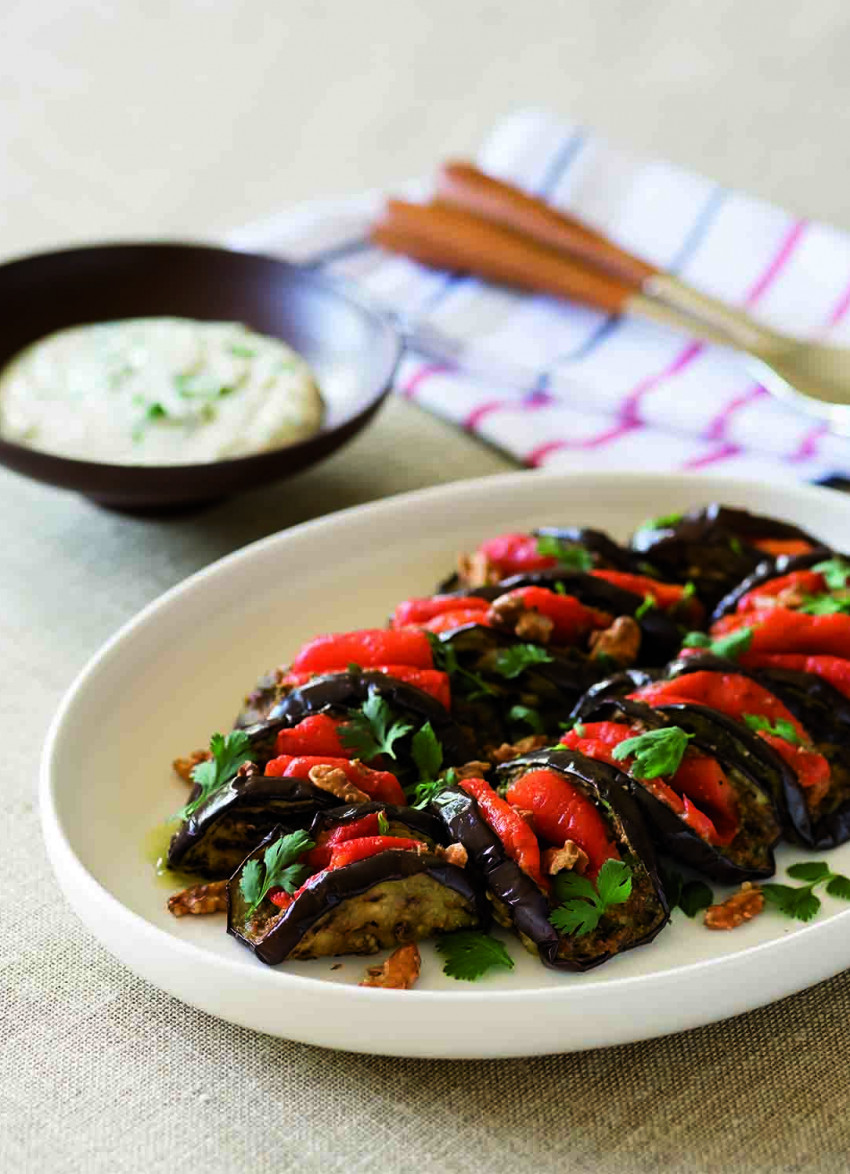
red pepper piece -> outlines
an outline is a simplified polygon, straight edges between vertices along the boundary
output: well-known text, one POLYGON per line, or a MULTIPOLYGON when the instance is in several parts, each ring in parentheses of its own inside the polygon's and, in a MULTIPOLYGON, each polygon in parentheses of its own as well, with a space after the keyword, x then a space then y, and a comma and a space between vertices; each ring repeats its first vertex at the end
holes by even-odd
POLYGON ((842 613, 815 615, 793 611, 783 607, 777 607, 771 610, 757 613, 739 613, 721 618, 712 628, 712 635, 722 635, 750 625, 753 629, 753 635, 748 651, 760 653, 803 653, 813 655, 833 655, 850 659, 850 615, 842 613))
POLYGON ((294 672, 343 670, 353 662, 364 668, 384 664, 402 664, 425 669, 433 669, 433 661, 429 642, 422 632, 412 629, 395 630, 379 629, 366 629, 356 631, 318 636, 304 645, 294 659, 291 667, 294 672))
POLYGON ((459 786, 476 800, 484 819, 501 841, 508 856, 544 890, 548 889, 549 881, 542 876, 539 845, 536 836, 525 820, 506 802, 498 796, 483 778, 469 778, 460 781, 459 786))
POLYGON ((270 761, 265 767, 265 776, 309 779, 309 771, 313 766, 328 765, 338 768, 344 773, 348 781, 375 800, 403 806, 406 802, 403 790, 395 775, 390 772, 372 769, 360 762, 341 757, 326 755, 311 756, 305 755, 293 756, 284 754, 270 761))
POLYGON ((523 533, 506 533, 492 538, 482 543, 478 548, 478 553, 485 555, 488 562, 498 572, 500 579, 515 574, 551 568, 557 566, 557 559, 552 556, 541 555, 537 548, 537 539, 534 535, 523 533))
POLYGON ((613 622, 613 616, 606 612, 585 605, 574 597, 536 586, 529 586, 515 589, 507 593, 508 597, 520 599, 526 608, 534 610, 552 620, 554 625, 551 638, 554 643, 566 645, 579 644, 591 631, 606 628, 613 622))
POLYGON ((817 788, 820 792, 828 789, 831 777, 831 769, 827 760, 824 756, 809 747, 791 743, 782 738, 759 730, 759 735, 789 764, 796 774, 800 784, 804 789, 817 788))
POLYGON ((801 739, 806 742, 811 741, 804 728, 778 698, 758 683, 738 674, 706 671, 698 671, 669 680, 650 684, 629 695, 629 699, 641 701, 652 706, 683 702, 704 705, 741 722, 744 714, 753 714, 765 717, 773 724, 779 719, 790 722, 801 739))
POLYGON ((276 747, 278 755, 328 755, 338 758, 352 758, 352 754, 343 744, 337 730, 342 723, 327 714, 315 714, 307 717, 293 727, 279 731, 276 740, 276 747))
POLYGON ((802 539, 776 539, 766 538, 756 540, 750 544, 764 552, 775 557, 782 555, 795 556, 809 553, 813 548, 811 543, 802 539))
POLYGON ((330 862, 333 848, 348 840, 380 835, 378 812, 373 812, 363 817, 338 826, 320 833, 314 848, 303 858, 312 871, 326 868, 330 862))
POLYGON ((780 576, 765 583, 745 594, 738 602, 736 610, 740 613, 756 611, 777 606, 777 596, 785 592, 795 591, 805 595, 813 595, 822 594, 826 589, 826 584, 822 574, 809 570, 801 570, 780 576))
MULTIPOLYGON (((433 669, 421 669, 406 665, 377 665, 368 667, 370 672, 380 672, 416 687, 427 693, 441 703, 448 710, 451 704, 450 681, 447 673, 433 669)), ((298 687, 315 678, 318 674, 314 672, 297 673, 289 672, 282 677, 282 684, 298 687)))
POLYGON ((410 838, 381 835, 376 835, 346 841, 333 847, 329 869, 340 868, 388 850, 406 850, 427 849, 427 845, 422 841, 410 838))
POLYGON ((618 850, 611 840, 609 831, 602 816, 591 800, 559 774, 547 768, 530 771, 514 781, 507 790, 508 803, 532 812, 535 828, 541 837, 557 847, 570 840, 577 844, 588 856, 587 876, 594 880, 606 859, 621 859, 618 850))
POLYGON ((389 622, 392 628, 421 625, 437 616, 460 609, 486 612, 490 605, 488 600, 475 596, 461 597, 446 595, 439 595, 427 598, 417 598, 404 601, 397 605, 389 622))
POLYGON ((643 597, 650 595, 654 598, 656 607, 665 612, 677 607, 683 621, 698 625, 702 622, 704 615, 703 606, 695 596, 685 594, 685 586, 666 583, 650 577, 623 572, 600 569, 589 572, 593 575, 632 593, 643 597))
POLYGON ((826 680, 845 696, 850 698, 850 660, 841 657, 825 655, 807 655, 803 653, 759 653, 747 652, 739 657, 740 664, 748 668, 778 668, 810 673, 826 680))
POLYGON ((486 612, 479 610, 459 607, 454 610, 437 615, 431 619, 422 623, 421 628, 426 631, 436 634, 443 632, 453 631, 461 627, 471 624, 477 624, 481 626, 490 627, 486 612))

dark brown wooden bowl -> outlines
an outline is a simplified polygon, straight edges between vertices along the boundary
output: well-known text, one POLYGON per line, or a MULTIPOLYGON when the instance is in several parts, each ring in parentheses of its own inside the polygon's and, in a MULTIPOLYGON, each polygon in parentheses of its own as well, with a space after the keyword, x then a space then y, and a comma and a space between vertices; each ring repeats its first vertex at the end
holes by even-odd
POLYGON ((211 501, 291 475, 331 454, 369 422, 388 392, 402 347, 393 326, 376 309, 307 269, 272 258, 202 245, 159 243, 135 243, 82 247, 35 255, 0 265, 0 368, 27 345, 52 332, 72 325, 143 316, 171 316, 240 322, 259 332, 282 339, 302 354, 314 370, 326 403, 322 429, 313 437, 260 454, 209 463, 175 466, 132 466, 71 459, 0 439, 0 463, 19 473, 85 495, 108 507, 133 510, 166 509, 211 501))

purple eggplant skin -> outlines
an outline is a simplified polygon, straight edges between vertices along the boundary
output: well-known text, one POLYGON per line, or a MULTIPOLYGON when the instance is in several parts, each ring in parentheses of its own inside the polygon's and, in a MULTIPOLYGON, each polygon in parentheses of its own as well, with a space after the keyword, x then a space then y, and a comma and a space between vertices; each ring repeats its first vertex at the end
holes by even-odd
POLYGON ((318 812, 309 827, 311 839, 317 840, 322 833, 358 820, 372 813, 383 813, 390 826, 390 834, 422 839, 432 845, 444 845, 448 843, 444 824, 436 815, 428 811, 378 802, 371 802, 334 807, 318 812), (402 830, 392 830, 398 826, 402 830))
POLYGON ((742 838, 737 851, 735 841, 728 847, 708 843, 681 819, 674 811, 645 788, 637 777, 632 776, 632 792, 643 812, 658 850, 721 884, 739 884, 744 881, 768 878, 776 872, 773 850, 782 835, 782 825, 774 797, 780 782, 778 774, 767 778, 757 743, 764 743, 750 731, 741 727, 706 707, 687 704, 651 707, 640 702, 608 698, 584 719, 592 721, 638 722, 647 730, 676 726, 693 736, 688 746, 715 759, 740 795, 745 792, 746 806, 751 816, 749 824, 740 833, 742 838), (752 861, 749 865, 741 860, 740 850, 751 850, 752 861))
POLYGON ((541 527, 531 532, 537 537, 553 537, 568 546, 577 547, 585 551, 592 557, 594 567, 636 573, 636 563, 632 552, 619 544, 603 531, 591 528, 565 527, 541 527))
POLYGON ((629 546, 634 553, 646 556, 657 569, 659 576, 677 582, 694 582, 698 597, 710 610, 745 577, 751 574, 765 558, 765 553, 753 544, 762 539, 799 539, 819 546, 818 540, 795 525, 720 504, 714 504, 665 519, 661 525, 646 524, 632 535, 629 546))
POLYGON ((736 611, 739 601, 751 591, 777 578, 799 570, 807 570, 828 559, 836 557, 836 553, 827 547, 820 546, 805 554, 793 556, 784 555, 763 559, 753 572, 722 598, 713 611, 709 621, 709 627, 725 616, 736 611))
POLYGON ((570 717, 575 721, 590 720, 590 715, 596 711, 602 702, 623 697, 659 679, 662 675, 659 669, 647 670, 639 668, 630 668, 611 675, 591 685, 578 701, 571 712, 570 717))
POLYGON ((828 850, 850 840, 850 700, 827 681, 814 674, 783 669, 748 669, 731 660, 704 653, 681 658, 671 663, 667 673, 672 677, 698 671, 733 673, 752 679, 773 694, 807 730, 816 748, 829 762, 833 778, 838 784, 826 797, 827 805, 813 813, 807 805, 804 792, 790 768, 786 768, 782 784, 782 810, 790 836, 808 849, 828 850))
MULTIPOLYGON (((587 935, 588 949, 582 951, 579 938, 565 938, 548 922, 551 910, 548 898, 505 852, 503 845, 484 820, 474 799, 459 789, 451 788, 436 798, 433 805, 448 825, 450 836, 465 845, 475 867, 481 871, 497 911, 518 933, 526 945, 536 949, 544 965, 560 970, 587 971, 612 958, 615 951, 593 949, 593 934, 587 935)), ((640 936, 619 948, 618 952, 651 942, 669 920, 669 909, 656 862, 653 845, 636 802, 630 791, 630 780, 615 768, 566 749, 540 751, 509 762, 497 770, 500 782, 507 783, 516 776, 537 769, 553 769, 594 802, 603 815, 627 863, 646 881, 650 894, 649 925, 640 936)))
POLYGON ((348 953, 367 954, 439 933, 466 928, 487 928, 490 914, 484 891, 472 871, 453 865, 433 854, 392 849, 317 876, 317 880, 283 911, 266 899, 248 920, 246 904, 240 888, 240 879, 247 860, 258 858, 284 831, 277 827, 243 863, 228 881, 228 933, 248 947, 266 965, 276 965, 284 961, 348 953))
POLYGON ((182 823, 170 842, 167 859, 168 868, 199 873, 212 879, 228 877, 245 857, 275 826, 284 823, 288 832, 310 827, 319 812, 339 804, 339 798, 316 787, 307 779, 301 779, 251 775, 238 776, 213 795, 187 820, 182 823))

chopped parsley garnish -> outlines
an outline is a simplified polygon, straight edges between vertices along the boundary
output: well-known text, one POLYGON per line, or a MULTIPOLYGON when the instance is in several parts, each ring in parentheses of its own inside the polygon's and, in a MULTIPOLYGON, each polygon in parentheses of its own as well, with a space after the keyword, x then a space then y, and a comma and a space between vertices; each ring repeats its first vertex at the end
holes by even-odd
POLYGON ((642 619, 646 614, 657 606, 656 599, 651 593, 645 594, 641 603, 634 613, 634 618, 638 620, 642 619))
POLYGON ((414 736, 411 743, 411 756, 417 768, 421 780, 435 779, 440 770, 443 760, 443 749, 429 721, 425 723, 414 736))
POLYGON ((850 596, 838 597, 826 594, 808 597, 803 604, 798 607, 799 612, 815 616, 845 613, 850 613, 850 596))
POLYGON ((714 895, 711 888, 705 882, 698 880, 686 881, 679 872, 671 868, 661 868, 660 872, 664 890, 671 911, 678 907, 690 918, 695 917, 697 913, 714 903, 714 895))
POLYGON ((797 920, 808 921, 815 917, 821 908, 821 900, 813 891, 817 886, 825 883, 827 894, 850 902, 850 878, 840 874, 833 873, 826 863, 811 861, 794 864, 787 870, 790 877, 808 882, 800 887, 768 883, 760 886, 767 901, 774 905, 783 914, 797 920))
POLYGON ((191 817, 207 800, 235 777, 240 767, 251 759, 251 744, 248 736, 243 730, 235 730, 224 736, 219 733, 212 734, 210 741, 211 759, 196 764, 191 771, 191 779, 200 789, 200 793, 183 807, 174 818, 185 820, 191 817))
POLYGON ((684 514, 680 512, 660 516, 645 522, 640 528, 648 530, 661 529, 673 527, 682 521, 684 514))
POLYGON ((630 772, 638 779, 652 779, 663 776, 675 774, 680 765, 689 741, 694 735, 688 734, 676 725, 651 731, 625 740, 615 747, 611 753, 618 762, 629 757, 634 757, 630 772))
POLYGON ((824 561, 813 566, 812 570, 824 577, 827 586, 832 590, 841 590, 847 587, 850 576, 850 564, 840 557, 836 557, 824 561))
POLYGON ((752 643, 753 631, 752 627, 743 627, 724 636, 713 639, 705 633, 696 631, 688 633, 683 640, 683 647, 696 648, 702 648, 720 657, 735 659, 742 653, 747 651, 752 643))
POLYGON ((735 555, 740 556, 743 554, 743 547, 740 539, 736 536, 732 536, 729 540, 729 548, 735 555))
POLYGON ((452 684, 461 686, 467 700, 474 700, 480 697, 496 695, 498 690, 484 680, 481 675, 462 667, 459 663, 456 652, 449 642, 442 642, 435 633, 426 633, 431 649, 435 668, 445 672, 452 678, 452 684))
POLYGON ((509 719, 514 722, 527 724, 531 729, 533 733, 538 734, 543 732, 543 726, 541 718, 538 712, 533 708, 520 704, 516 704, 511 707, 508 714, 509 719))
POLYGON ((411 806, 416 810, 424 809, 434 799, 449 787, 456 785, 457 781, 457 771, 450 767, 442 777, 422 780, 413 787, 411 798, 411 806))
POLYGON ((632 889, 632 879, 630 867, 623 861, 607 859, 601 868, 595 886, 590 879, 571 871, 559 872, 554 879, 553 892, 560 904, 550 913, 549 922, 562 934, 581 936, 596 929, 602 917, 611 906, 625 903, 629 899, 632 889))
POLYGON ((592 555, 581 544, 571 543, 555 535, 541 534, 537 536, 537 553, 543 556, 556 558, 560 566, 573 571, 586 572, 592 569, 594 562, 592 555))
POLYGON ((314 847, 315 843, 304 830, 298 830, 276 841, 266 849, 262 858, 253 858, 244 866, 240 880, 240 890, 248 906, 247 915, 251 914, 263 900, 272 888, 281 888, 290 895, 296 891, 308 873, 307 865, 297 863, 300 856, 314 847))
POLYGON ((443 970, 445 974, 458 980, 475 981, 493 969, 514 969, 514 962, 503 943, 483 932, 472 930, 464 930, 442 935, 436 941, 436 948, 445 960, 443 970))
POLYGON ((786 719, 779 718, 772 725, 769 719, 761 715, 747 713, 742 715, 746 725, 755 732, 763 732, 782 739, 792 744, 802 744, 801 740, 791 722, 786 719))
POLYGON ((377 814, 378 831, 380 835, 385 836, 389 834, 389 824, 385 812, 382 811, 377 814))
POLYGON ((543 648, 537 645, 529 644, 520 644, 497 651, 494 661, 493 667, 496 672, 507 679, 514 679, 532 665, 552 662, 554 658, 543 648))
POLYGON ((555 593, 564 597, 567 593, 565 585, 562 581, 558 580, 553 585, 555 593))
POLYGON ((397 758, 394 746, 396 741, 412 730, 412 724, 393 720, 393 714, 386 700, 376 693, 371 693, 359 710, 353 710, 348 721, 336 728, 343 745, 356 757, 368 761, 384 754, 393 759, 397 758))

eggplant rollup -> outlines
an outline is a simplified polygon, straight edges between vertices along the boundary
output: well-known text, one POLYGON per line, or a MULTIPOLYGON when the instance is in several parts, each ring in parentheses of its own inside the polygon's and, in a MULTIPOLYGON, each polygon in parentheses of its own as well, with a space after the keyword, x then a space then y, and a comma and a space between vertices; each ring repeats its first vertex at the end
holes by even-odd
POLYGON ((251 911, 241 883, 251 861, 260 861, 280 837, 281 829, 274 830, 228 881, 228 932, 253 951, 262 962, 272 966, 289 959, 306 959, 343 954, 368 954, 444 932, 486 925, 489 914, 485 899, 470 870, 449 863, 434 853, 389 849, 338 868, 318 872, 305 883, 285 908, 280 908, 266 897, 251 911))
MULTIPOLYGON (((582 972, 601 964, 616 954, 652 941, 668 920, 669 911, 657 869, 653 846, 627 780, 618 769, 566 750, 546 750, 517 759, 498 769, 499 782, 507 786, 508 807, 514 787, 543 785, 543 805, 525 813, 536 835, 546 875, 533 876, 528 861, 523 869, 485 816, 486 804, 466 791, 470 781, 444 792, 434 802, 452 837, 462 843, 484 878, 497 921, 516 931, 526 948, 538 954, 546 966, 582 972), (630 881, 628 898, 601 908, 593 924, 567 933, 556 928, 560 912, 559 876, 548 879, 553 870, 574 868, 579 884, 592 893, 611 859, 623 868, 630 881), (587 837, 582 848, 582 829, 575 830, 575 840, 560 840, 548 824, 573 820, 576 804, 581 805, 587 837), (564 792, 565 804, 560 810, 553 809, 552 796, 564 792), (557 860, 560 855, 571 857, 572 864, 557 860)), ((520 809, 512 807, 514 820, 520 809)))
POLYGON ((382 814, 387 822, 389 835, 413 837, 423 841, 431 847, 448 843, 445 826, 437 816, 429 811, 376 802, 353 805, 339 806, 318 812, 309 828, 310 837, 319 844, 325 835, 333 830, 361 821, 370 816, 382 814))
POLYGON ((807 571, 834 556, 828 548, 820 546, 815 548, 807 553, 793 556, 781 555, 774 558, 766 558, 761 561, 752 573, 747 576, 720 600, 709 618, 711 624, 736 611, 743 598, 779 578, 802 571, 807 571))
POLYGON ((787 729, 773 717, 766 727, 762 721, 758 736, 784 759, 794 776, 793 781, 785 773, 782 783, 783 813, 792 836, 807 847, 826 850, 850 839, 850 700, 821 677, 809 673, 780 669, 751 669, 708 653, 680 658, 669 667, 670 682, 681 681, 678 697, 648 698, 651 704, 665 704, 674 700, 711 704, 706 698, 714 695, 717 707, 738 722, 748 721, 757 729, 759 715, 743 694, 747 680, 770 696, 796 728, 787 729), (706 675, 717 674, 721 679, 713 694, 706 691, 706 675), (692 697, 688 695, 687 677, 699 674, 692 697))
POLYGON ((645 525, 634 533, 630 541, 631 550, 645 558, 660 577, 678 582, 694 582, 698 597, 711 609, 745 577, 751 574, 767 555, 783 553, 801 553, 819 545, 817 539, 793 524, 715 503, 706 507, 656 520, 645 525))
POLYGON ((184 821, 170 842, 167 858, 169 868, 216 878, 229 877, 240 863, 276 825, 283 824, 287 831, 309 828, 319 811, 338 806, 339 800, 333 795, 315 786, 307 779, 268 777, 255 774, 238 776, 204 802, 189 819, 184 821))
MULTIPOLYGON (((621 742, 665 730, 655 741, 675 742, 678 750, 663 773, 659 764, 641 767, 639 758, 625 757, 621 767, 633 781, 633 792, 644 814, 658 849, 717 882, 728 884, 768 877, 775 872, 773 849, 783 831, 773 798, 779 781, 777 772, 768 776, 755 734, 705 707, 681 704, 651 708, 636 701, 610 699, 602 701, 564 740, 582 752, 605 762, 621 742), (677 729, 689 740, 674 735, 677 729)), ((644 749, 652 753, 652 737, 643 739, 644 749)))

